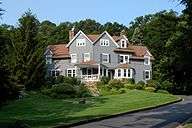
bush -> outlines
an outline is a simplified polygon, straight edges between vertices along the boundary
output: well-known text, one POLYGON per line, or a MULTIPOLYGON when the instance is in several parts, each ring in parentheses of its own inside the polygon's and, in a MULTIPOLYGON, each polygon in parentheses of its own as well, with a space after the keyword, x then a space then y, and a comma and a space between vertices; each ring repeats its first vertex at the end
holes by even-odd
POLYGON ((124 84, 125 88, 129 89, 133 90, 131 89, 136 89, 136 85, 132 84, 125 84, 125 86, 124 84))
POLYGON ((145 85, 145 82, 144 81, 140 81, 136 84, 145 85))
POLYGON ((143 90, 145 87, 145 85, 140 84, 136 84, 135 89, 139 90, 143 90))
POLYGON ((156 89, 153 87, 145 87, 145 90, 149 92, 155 92, 156 89))
POLYGON ((165 80, 167 81, 163 81, 161 84, 160 89, 167 90, 167 91, 171 91, 173 87, 173 83, 169 82, 171 81, 165 80))
POLYGON ((125 88, 121 88, 119 91, 120 94, 126 93, 127 91, 125 88))
POLYGON ((123 79, 121 80, 123 84, 135 84, 135 80, 133 79, 123 79))
POLYGON ((156 92, 158 93, 169 94, 169 92, 165 90, 157 90, 156 92))
POLYGON ((82 97, 86 97, 91 96, 91 95, 87 88, 82 84, 81 84, 80 80, 79 80, 75 78, 69 77, 65 77, 61 76, 57 78, 56 78, 54 82, 58 84, 52 85, 52 87, 47 89, 42 90, 42 94, 44 94, 54 98, 67 98, 82 97))
POLYGON ((147 82, 147 87, 152 87, 156 89, 160 86, 159 82, 158 82, 155 80, 150 80, 148 81, 147 82))
POLYGON ((113 88, 119 90, 119 89, 124 87, 124 84, 120 81, 122 80, 113 79, 109 81, 108 87, 111 89, 113 88))
POLYGON ((101 83, 104 84, 108 84, 110 80, 110 78, 109 77, 103 76, 101 79, 101 83))

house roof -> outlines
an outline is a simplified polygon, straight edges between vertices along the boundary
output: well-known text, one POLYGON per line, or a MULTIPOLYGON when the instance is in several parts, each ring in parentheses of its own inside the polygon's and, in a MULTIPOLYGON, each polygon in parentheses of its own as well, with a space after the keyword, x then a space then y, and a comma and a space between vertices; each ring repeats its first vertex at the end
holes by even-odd
POLYGON ((94 41, 100 36, 98 35, 87 35, 87 36, 92 42, 96 42, 94 41))
POLYGON ((118 65, 117 65, 116 69, 121 68, 125 69, 132 68, 127 64, 120 64, 118 65))
POLYGON ((65 58, 69 58, 70 57, 69 52, 69 50, 66 46, 66 44, 59 44, 55 45, 50 45, 46 48, 49 49, 52 53, 53 58, 58 59, 65 58))

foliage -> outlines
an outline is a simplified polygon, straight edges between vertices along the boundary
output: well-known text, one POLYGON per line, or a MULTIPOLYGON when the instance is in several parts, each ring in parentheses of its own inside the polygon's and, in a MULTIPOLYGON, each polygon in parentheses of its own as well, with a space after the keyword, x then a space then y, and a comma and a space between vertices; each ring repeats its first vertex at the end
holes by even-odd
POLYGON ((66 77, 60 76, 56 78, 55 79, 52 84, 55 84, 50 87, 51 88, 46 88, 43 90, 42 91, 43 94, 50 96, 54 98, 69 98, 82 97, 86 97, 91 96, 91 95, 88 89, 82 84, 81 84, 80 80, 79 80, 76 78, 70 77, 66 77))
POLYGON ((171 81, 166 80, 162 82, 160 88, 164 90, 171 91, 172 91, 173 87, 173 83, 169 82, 171 81))
POLYGON ((108 84, 110 80, 110 78, 109 77, 103 76, 101 79, 101 83, 104 84, 108 84))
POLYGON ((119 89, 124 87, 124 85, 121 80, 115 79, 113 79, 109 81, 108 87, 111 89, 113 88, 119 90, 119 89))
POLYGON ((155 92, 157 90, 153 87, 145 87, 145 90, 149 92, 155 92))
POLYGON ((157 90, 156 92, 158 93, 169 94, 169 92, 165 90, 157 90))
POLYGON ((148 87, 152 87, 156 88, 156 89, 160 87, 160 85, 158 81, 154 80, 148 80, 146 86, 148 87))
POLYGON ((124 84, 125 88, 129 89, 133 90, 131 89, 136 89, 136 86, 138 85, 132 84, 125 84, 125 86, 124 84))

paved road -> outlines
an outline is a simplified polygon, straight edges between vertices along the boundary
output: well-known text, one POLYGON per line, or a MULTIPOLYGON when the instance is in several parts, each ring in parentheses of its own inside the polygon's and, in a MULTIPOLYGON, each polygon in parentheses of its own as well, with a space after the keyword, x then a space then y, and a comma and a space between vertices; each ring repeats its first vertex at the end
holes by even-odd
POLYGON ((125 115, 112 118, 103 120, 101 121, 90 123, 87 124, 74 127, 75 128, 174 128, 178 126, 178 125, 182 123, 190 117, 192 117, 192 96, 183 96, 184 100, 184 101, 174 104, 167 106, 161 107, 156 109, 140 112, 131 114, 127 114, 125 115))

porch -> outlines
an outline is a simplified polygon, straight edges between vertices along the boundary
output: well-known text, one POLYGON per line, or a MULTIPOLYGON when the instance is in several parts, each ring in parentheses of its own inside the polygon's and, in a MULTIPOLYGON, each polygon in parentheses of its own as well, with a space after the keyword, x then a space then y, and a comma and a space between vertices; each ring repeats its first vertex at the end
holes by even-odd
POLYGON ((105 66, 101 64, 78 64, 76 65, 79 71, 79 76, 81 79, 81 80, 86 82, 91 81, 99 81, 101 77, 105 76, 108 77, 110 75, 109 72, 108 68, 105 66))

